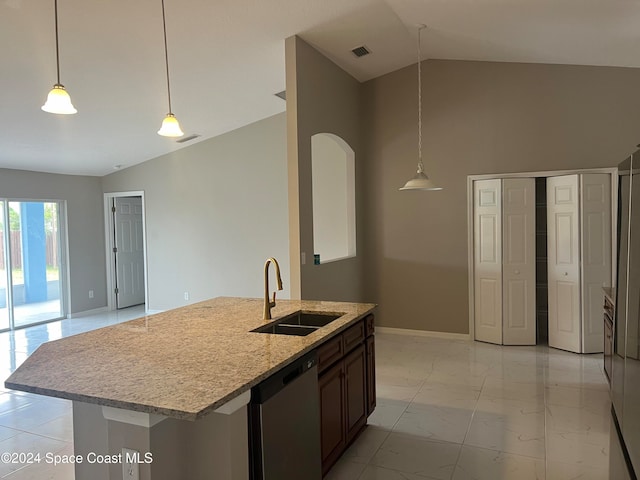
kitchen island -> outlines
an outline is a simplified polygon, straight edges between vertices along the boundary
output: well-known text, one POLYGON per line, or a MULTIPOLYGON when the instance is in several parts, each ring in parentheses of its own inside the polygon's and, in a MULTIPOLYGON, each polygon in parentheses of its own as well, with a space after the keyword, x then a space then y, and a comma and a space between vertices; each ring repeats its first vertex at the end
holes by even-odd
MULTIPOLYGON (((273 321, 299 310, 339 314, 339 318, 306 336, 283 335, 251 332, 268 322, 262 319, 264 301, 257 299, 222 297, 43 344, 4 382, 8 388, 73 400, 75 453, 86 459, 89 453, 119 455, 124 447, 140 453, 142 462, 149 458, 154 461, 140 464, 140 478, 157 480, 187 478, 247 479, 247 425, 246 406, 250 399, 251 388, 292 362, 338 335, 372 311, 376 305, 337 302, 280 300, 273 310, 273 321), (217 472, 215 476, 203 476, 212 470, 217 472)), ((76 480, 103 480, 122 478, 122 464, 76 463, 76 480)))

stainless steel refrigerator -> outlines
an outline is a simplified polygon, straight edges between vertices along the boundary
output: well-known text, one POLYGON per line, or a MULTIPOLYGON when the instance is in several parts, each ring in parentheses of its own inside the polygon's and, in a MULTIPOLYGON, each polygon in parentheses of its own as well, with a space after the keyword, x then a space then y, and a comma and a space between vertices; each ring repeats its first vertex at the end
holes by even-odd
POLYGON ((614 421, 612 427, 612 472, 617 471, 613 463, 616 458, 624 458, 628 472, 611 474, 617 477, 635 479, 640 472, 640 149, 618 166, 618 255, 612 375, 611 379, 612 415, 614 421))

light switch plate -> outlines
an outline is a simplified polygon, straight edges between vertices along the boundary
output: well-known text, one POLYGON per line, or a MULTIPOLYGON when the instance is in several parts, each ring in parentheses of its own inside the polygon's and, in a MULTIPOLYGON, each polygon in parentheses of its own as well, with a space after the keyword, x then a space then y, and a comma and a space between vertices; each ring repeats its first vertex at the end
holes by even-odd
POLYGON ((138 451, 126 448, 122 448, 122 455, 123 480, 139 480, 139 463, 138 463, 140 454, 138 451))

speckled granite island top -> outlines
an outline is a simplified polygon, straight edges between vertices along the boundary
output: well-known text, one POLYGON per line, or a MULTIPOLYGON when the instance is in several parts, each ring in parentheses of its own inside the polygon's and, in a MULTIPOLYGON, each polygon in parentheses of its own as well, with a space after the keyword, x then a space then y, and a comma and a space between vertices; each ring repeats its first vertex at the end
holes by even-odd
POLYGON ((343 316, 307 336, 293 336, 249 332, 255 328, 271 321, 262 321, 263 299, 218 297, 214 299, 43 344, 5 381, 7 388, 90 403, 190 420, 196 420, 236 397, 305 353, 315 348, 371 311, 376 305, 338 302, 279 300, 272 310, 273 321, 294 311, 345 312, 343 316))

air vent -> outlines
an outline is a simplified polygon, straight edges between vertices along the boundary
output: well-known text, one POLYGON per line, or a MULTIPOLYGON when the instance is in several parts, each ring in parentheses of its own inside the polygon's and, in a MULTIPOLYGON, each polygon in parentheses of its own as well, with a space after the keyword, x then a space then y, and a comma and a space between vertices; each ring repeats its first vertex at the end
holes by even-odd
POLYGON ((192 140, 199 137, 201 135, 197 134, 192 134, 187 136, 179 138, 180 139, 176 140, 176 143, 184 143, 192 140))
POLYGON ((359 58, 367 55, 371 53, 371 51, 366 46, 362 45, 351 50, 351 51, 355 56, 359 58))
POLYGON ((286 101, 286 90, 284 90, 282 91, 277 93, 274 95, 286 101))

